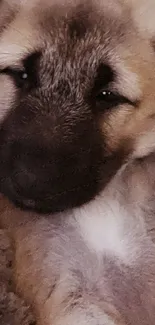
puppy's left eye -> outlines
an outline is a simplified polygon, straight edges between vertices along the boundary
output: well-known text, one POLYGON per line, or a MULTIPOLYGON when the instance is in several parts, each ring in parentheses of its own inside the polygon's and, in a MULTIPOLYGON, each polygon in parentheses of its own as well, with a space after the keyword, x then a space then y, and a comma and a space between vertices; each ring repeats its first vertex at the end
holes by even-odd
POLYGON ((100 106, 103 110, 106 109, 111 108, 117 106, 126 102, 128 102, 128 99, 127 99, 122 96, 118 94, 107 90, 102 90, 104 91, 100 91, 96 96, 95 101, 96 99, 96 104, 100 106))
POLYGON ((1 71, 2 74, 5 74, 11 77, 15 83, 18 88, 22 88, 26 83, 28 80, 28 76, 29 78, 27 71, 24 69, 20 69, 22 70, 18 69, 10 68, 8 67, 1 71))

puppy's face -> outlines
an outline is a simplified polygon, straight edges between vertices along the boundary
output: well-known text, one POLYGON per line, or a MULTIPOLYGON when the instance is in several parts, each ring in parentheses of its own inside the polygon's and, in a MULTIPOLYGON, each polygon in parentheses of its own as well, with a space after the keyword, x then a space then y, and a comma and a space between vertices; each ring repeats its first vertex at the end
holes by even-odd
POLYGON ((151 132, 149 138, 144 134, 154 128, 155 118, 155 78, 153 49, 150 42, 142 38, 125 9, 115 2, 109 4, 91 3, 77 4, 49 5, 47 0, 44 4, 24 5, 20 8, 4 10, 2 22, 0 46, 0 190, 18 205, 44 212, 49 211, 55 212, 81 205, 94 197, 102 189, 128 156, 133 154, 137 156, 146 154, 154 144, 151 132))

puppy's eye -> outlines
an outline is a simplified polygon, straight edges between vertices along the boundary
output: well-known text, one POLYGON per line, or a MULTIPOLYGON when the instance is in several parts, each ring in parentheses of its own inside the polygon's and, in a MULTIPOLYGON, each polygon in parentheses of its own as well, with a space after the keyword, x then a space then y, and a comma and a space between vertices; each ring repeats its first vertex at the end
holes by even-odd
POLYGON ((18 88, 22 88, 26 83, 28 80, 28 74, 26 70, 24 69, 20 69, 22 70, 18 69, 10 68, 8 67, 1 71, 2 74, 5 74, 9 76, 13 79, 16 84, 16 85, 18 88))
POLYGON ((117 106, 123 103, 127 102, 127 99, 126 99, 118 94, 115 93, 107 90, 104 90, 100 92, 96 95, 96 104, 101 106, 104 109, 102 110, 109 108, 113 108, 111 107, 117 106))

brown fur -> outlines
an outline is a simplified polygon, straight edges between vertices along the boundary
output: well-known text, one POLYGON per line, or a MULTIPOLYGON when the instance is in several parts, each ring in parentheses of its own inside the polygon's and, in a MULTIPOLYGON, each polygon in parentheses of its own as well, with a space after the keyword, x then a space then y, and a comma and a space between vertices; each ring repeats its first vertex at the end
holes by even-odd
POLYGON ((152 45, 154 21, 144 34, 145 19, 137 19, 137 7, 124 4, 128 1, 84 1, 81 6, 80 1, 24 1, 4 1, 0 2, 1 9, 4 13, 0 18, 1 33, 0 44, 0 125, 0 190, 17 205, 36 211, 26 212, 19 209, 2 196, 0 220, 2 226, 8 228, 15 250, 15 278, 17 289, 34 307, 40 325, 80 324, 85 325, 153 325, 155 321, 154 309, 155 305, 154 188, 154 155, 143 159, 155 150, 155 60, 154 49, 152 45), (121 96, 118 103, 109 108, 106 101, 102 105, 95 102, 98 92, 109 90, 121 96), (110 241, 108 219, 103 228, 103 237, 109 234, 107 241, 102 238, 99 242, 100 229, 106 216, 110 218, 116 244, 110 241), (28 70, 28 82, 22 86, 16 72, 22 69, 24 63, 28 70), (37 210, 51 213, 44 216, 37 214, 37 210), (94 235, 92 239, 91 232, 94 226, 94 235), (84 228, 88 217, 88 226, 84 228), (120 170, 127 161, 127 166, 120 170), (97 223, 92 225, 95 217, 97 223), (34 56, 27 58, 34 52, 34 56))

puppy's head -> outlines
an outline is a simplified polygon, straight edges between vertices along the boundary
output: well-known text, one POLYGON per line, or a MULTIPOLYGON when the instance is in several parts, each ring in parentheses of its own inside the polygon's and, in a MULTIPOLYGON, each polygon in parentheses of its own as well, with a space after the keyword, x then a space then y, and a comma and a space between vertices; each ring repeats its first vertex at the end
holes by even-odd
POLYGON ((49 211, 56 212, 83 204, 93 198, 106 184, 112 176, 129 156, 139 157, 144 155, 154 148, 155 120, 155 71, 153 47, 149 38, 144 37, 125 5, 115 1, 87 1, 63 2, 59 1, 51 5, 49 1, 26 1, 21 5, 14 0, 9 2, 5 1, 1 3, 3 14, 1 18, 0 55, 0 190, 18 205, 44 212, 49 211))

